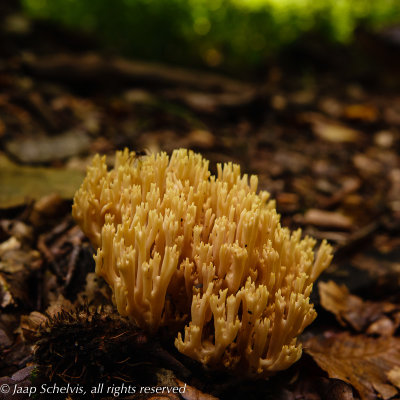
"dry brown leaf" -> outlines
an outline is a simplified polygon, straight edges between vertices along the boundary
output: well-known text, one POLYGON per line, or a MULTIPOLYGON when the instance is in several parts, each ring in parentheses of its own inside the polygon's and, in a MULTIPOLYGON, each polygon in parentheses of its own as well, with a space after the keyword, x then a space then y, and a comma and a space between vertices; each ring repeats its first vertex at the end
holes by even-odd
POLYGON ((0 244, 0 308, 5 308, 9 306, 16 306, 22 304, 26 306, 31 305, 34 301, 31 288, 31 280, 35 273, 41 266, 41 259, 40 254, 37 250, 33 250, 28 247, 25 248, 19 240, 13 236, 0 244))
POLYGON ((294 193, 292 193, 283 192, 277 194, 276 198, 278 206, 281 211, 289 212, 292 211, 292 212, 298 210, 300 200, 298 195, 294 193))
MULTIPOLYGON (((321 396, 317 399, 332 400, 354 400, 353 390, 351 386, 345 382, 338 379, 333 379, 321 378, 318 380, 319 384, 319 392, 321 396)), ((309 399, 308 395, 300 398, 309 399)))
POLYGON ((345 142, 355 142, 359 140, 360 136, 360 132, 350 128, 343 125, 331 122, 322 122, 321 121, 313 123, 313 129, 314 133, 322 139, 332 142, 336 142, 340 143, 345 142))
POLYGON ((332 97, 323 97, 319 100, 318 104, 318 108, 323 112, 335 118, 340 118, 343 113, 343 105, 336 99, 332 97))
POLYGON ((89 272, 86 276, 86 282, 85 286, 83 290, 77 294, 77 303, 83 305, 87 303, 91 305, 100 306, 100 305, 104 307, 104 304, 111 304, 111 293, 109 287, 105 283, 98 275, 93 272, 89 272))
MULTIPOLYGON (((146 398, 145 396, 146 400, 180 400, 180 398, 177 394, 171 393, 167 394, 164 394, 147 397, 146 398)), ((138 397, 136 396, 135 396, 131 398, 133 399, 138 397)))
POLYGON ((203 149, 207 149, 212 147, 215 145, 216 137, 210 132, 206 130, 198 129, 190 132, 186 138, 187 141, 192 147, 195 146, 203 149))
POLYGON ((197 111, 207 113, 213 113, 220 107, 238 107, 250 103, 255 98, 256 92, 255 90, 251 89, 236 93, 237 92, 210 93, 181 89, 177 90, 173 90, 165 90, 161 93, 168 99, 174 101, 179 100, 189 107, 197 111))
POLYGON ((316 209, 309 209, 304 215, 302 219, 302 223, 323 227, 328 227, 349 230, 353 227, 353 222, 351 218, 338 212, 333 212, 316 209))
POLYGON ((396 367, 400 367, 400 338, 391 337, 379 338, 372 338, 365 335, 361 335, 353 336, 346 332, 345 333, 333 334, 328 337, 313 337, 304 344, 304 349, 331 378, 341 379, 356 388, 363 400, 375 400, 378 394, 385 400, 395 396, 398 392, 388 379, 387 374, 396 367))
POLYGON ((177 384, 180 388, 186 385, 185 390, 185 392, 179 394, 186 400, 218 400, 218 398, 208 394, 202 392, 198 389, 194 387, 188 385, 178 379, 176 379, 177 384))
POLYGON ((32 342, 37 339, 36 334, 40 326, 45 324, 48 320, 47 316, 37 311, 33 311, 28 315, 22 315, 20 325, 22 332, 23 338, 27 341, 32 342))
POLYGON ((70 300, 66 299, 63 295, 59 294, 57 298, 51 301, 50 304, 46 310, 46 314, 50 316, 54 316, 63 311, 69 311, 67 312, 73 311, 74 307, 70 300))
POLYGON ((310 123, 314 134, 321 139, 331 142, 336 143, 357 142, 362 136, 361 132, 354 129, 348 127, 340 123, 335 120, 330 119, 326 117, 321 114, 312 112, 301 114, 301 120, 310 123))
MULTIPOLYGON (((124 400, 179 400, 183 399, 177 394, 173 393, 165 393, 153 395, 151 394, 141 394, 135 393, 135 394, 127 396, 123 396, 124 400)), ((117 397, 113 396, 115 397, 102 397, 103 400, 113 400, 117 397)))
POLYGON ((357 331, 365 331, 376 334, 390 336, 392 336, 398 325, 384 314, 394 311, 400 307, 388 302, 379 302, 363 301, 360 297, 350 294, 345 284, 340 286, 330 280, 329 282, 319 282, 318 287, 322 307, 334 314, 339 322, 344 326, 348 324, 357 331))
POLYGON ((394 367, 394 368, 390 370, 387 374, 387 376, 390 382, 399 389, 400 389, 400 367, 394 367))
POLYGON ((378 146, 382 148, 389 149, 391 148, 395 140, 395 134, 392 132, 388 130, 382 130, 375 133, 374 138, 374 143, 378 146))
POLYGON ((377 176, 381 174, 384 168, 383 163, 375 159, 375 158, 362 153, 358 153, 353 156, 353 162, 355 166, 365 177, 369 177, 374 175, 377 176))
POLYGON ((400 263, 395 261, 393 262, 387 260, 383 258, 378 259, 367 254, 359 253, 354 256, 351 261, 353 265, 357 268, 370 274, 373 278, 382 282, 386 279, 390 279, 396 287, 400 286, 400 263))
POLYGON ((33 341, 37 339, 36 334, 40 326, 44 326, 49 320, 49 317, 53 317, 59 313, 63 311, 72 311, 74 308, 71 302, 67 299, 60 295, 55 299, 53 300, 46 310, 44 314, 35 310, 28 315, 22 315, 20 324, 22 331, 23 337, 28 341, 33 341))
POLYGON ((400 389, 400 367, 395 367, 387 373, 387 376, 390 382, 399 389, 400 389))
POLYGON ((33 206, 32 211, 29 217, 29 221, 33 224, 34 227, 42 227, 42 228, 48 224, 49 220, 53 219, 57 217, 57 215, 62 215, 65 210, 68 206, 64 200, 56 193, 52 193, 41 198, 36 201, 33 206))
POLYGON ((376 107, 372 105, 366 104, 354 104, 346 107, 344 111, 345 116, 350 119, 355 119, 364 121, 369 122, 373 122, 377 120, 378 116, 378 111, 376 107))

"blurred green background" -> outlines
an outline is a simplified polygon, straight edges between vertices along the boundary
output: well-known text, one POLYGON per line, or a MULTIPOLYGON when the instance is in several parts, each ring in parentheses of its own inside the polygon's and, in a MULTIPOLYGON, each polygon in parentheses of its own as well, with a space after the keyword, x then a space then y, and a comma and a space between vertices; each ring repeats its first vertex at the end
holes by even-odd
POLYGON ((348 43, 352 40, 355 29, 361 26, 369 30, 378 29, 400 21, 400 0, 187 0, 22 0, 24 8, 31 16, 54 20, 70 27, 77 27, 95 34, 106 47, 126 56, 181 65, 212 68, 239 75, 259 70, 270 60, 306 34, 312 33, 323 40, 342 43, 348 43))

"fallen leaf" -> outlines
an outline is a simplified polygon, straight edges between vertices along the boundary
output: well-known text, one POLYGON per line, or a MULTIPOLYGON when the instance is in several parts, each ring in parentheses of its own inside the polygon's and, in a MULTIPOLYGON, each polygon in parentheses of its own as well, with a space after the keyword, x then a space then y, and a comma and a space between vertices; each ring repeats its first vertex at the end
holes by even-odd
POLYGON ((58 194, 65 199, 71 199, 76 191, 79 187, 84 177, 84 173, 80 171, 69 169, 63 169, 36 167, 19 166, 15 164, 3 155, 0 154, 0 208, 7 208, 14 207, 25 204, 29 200, 36 200, 44 196, 54 193, 58 194))
POLYGON ((351 260, 351 264, 356 268, 364 272, 375 282, 374 286, 389 293, 398 293, 398 289, 400 286, 400 263, 398 260, 397 252, 395 249, 383 257, 378 253, 378 255, 373 252, 365 252, 356 254, 351 260))
POLYGON ((276 197, 278 208, 281 211, 290 212, 297 211, 299 207, 299 204, 300 200, 298 195, 294 193, 281 192, 283 193, 278 193, 276 197))
POLYGON ((378 175, 382 172, 383 168, 383 167, 382 163, 371 157, 366 155, 367 154, 358 153, 353 156, 353 162, 356 168, 367 177, 369 177, 372 175, 378 175))
MULTIPOLYGON (((11 377, 5 376, 0 378, 0 386, 4 388, 4 386, 13 388, 17 385, 20 387, 26 388, 28 390, 32 386, 31 377, 34 370, 35 366, 30 366, 17 370, 11 377)), ((23 393, 15 393, 15 395, 6 394, 0 393, 0 400, 12 398, 14 400, 25 400, 27 397, 27 395, 23 393)))
POLYGON ((330 142, 337 143, 353 143, 358 141, 361 139, 362 135, 360 131, 353 129, 336 121, 326 117, 321 114, 313 112, 309 112, 300 115, 300 120, 311 124, 313 133, 319 138, 330 142))
POLYGON ((35 202, 33 206, 32 211, 29 217, 29 221, 33 224, 34 227, 43 227, 59 215, 62 215, 68 212, 70 205, 65 202, 58 194, 54 193, 44 196, 35 202))
POLYGON ((400 307, 388 302, 378 302, 364 301, 359 297, 351 294, 345 285, 338 286, 333 280, 328 282, 319 282, 318 287, 322 307, 334 314, 339 322, 344 326, 349 325, 356 330, 360 332, 365 331, 376 334, 388 336, 393 335, 398 325, 385 315, 399 309, 400 307))
MULTIPOLYGON (((22 242, 23 243, 32 243, 33 239, 34 232, 32 227, 28 225, 21 221, 9 219, 2 219, 0 222, 0 232, 2 232, 3 237, 14 237, 14 240, 18 243, 22 242)), ((2 245, 0 245, 0 249, 2 250, 2 245)))
MULTIPOLYGON (((334 379, 320 378, 318 382, 319 384, 319 392, 321 395, 322 399, 327 400, 354 400, 353 391, 352 387, 344 381, 338 379, 334 379)), ((308 397, 304 397, 307 399, 308 400, 308 397)))
POLYGON ((374 143, 377 145, 382 148, 387 148, 387 149, 391 148, 395 140, 395 136, 393 132, 385 130, 384 130, 377 132, 374 136, 374 143))
POLYGON ((212 113, 221 107, 231 108, 239 107, 249 103, 255 98, 256 92, 252 89, 237 93, 233 92, 219 93, 209 93, 181 89, 177 90, 166 90, 161 93, 168 99, 174 101, 179 100, 189 107, 199 112, 212 113))
POLYGON ((340 102, 336 99, 331 97, 327 97, 321 99, 318 104, 318 108, 325 113, 328 114, 333 117, 338 118, 342 115, 343 111, 343 107, 340 102))
POLYGON ((66 299, 63 295, 59 294, 57 298, 53 300, 52 300, 50 304, 46 310, 46 315, 51 316, 55 316, 63 311, 65 311, 69 312, 74 310, 74 307, 70 300, 66 299))
POLYGON ((155 102, 156 100, 152 94, 148 91, 141 89, 129 89, 123 94, 123 98, 129 103, 134 104, 151 104, 155 102))
POLYGON ((21 304, 25 306, 30 306, 34 303, 32 283, 32 277, 41 265, 41 261, 40 254, 37 250, 33 250, 29 248, 23 248, 21 243, 14 237, 10 237, 9 239, 0 244, 0 308, 4 308, 21 304))
POLYGON ((271 97, 271 106, 276 110, 284 110, 287 106, 287 101, 286 97, 280 94, 277 94, 271 97))
POLYGON ((187 139, 189 146, 195 146, 204 149, 210 148, 214 146, 215 144, 215 136, 210 132, 206 130, 197 129, 199 130, 194 130, 190 132, 186 139, 187 139))
POLYGON ((373 122, 377 120, 378 116, 378 110, 373 105, 363 104, 354 104, 346 107, 344 111, 345 116, 349 119, 353 119, 360 120, 368 122, 373 122))
MULTIPOLYGON (((173 393, 168 393, 170 394, 160 394, 153 396, 152 395, 149 397, 142 397, 142 399, 151 400, 179 400, 181 399, 178 395, 173 393)), ((138 398, 136 394, 135 396, 127 398, 130 399, 136 399, 138 398)))
POLYGON ((56 160, 60 160, 89 151, 90 141, 89 137, 82 131, 77 130, 75 131, 71 131, 52 137, 30 137, 8 141, 5 146, 8 152, 23 163, 44 163, 56 160))
POLYGON ((353 227, 353 222, 351 218, 338 212, 334 212, 317 209, 309 209, 300 219, 303 224, 308 224, 317 226, 322 227, 327 227, 347 230, 351 230, 353 227))
POLYGON ((45 324, 48 320, 47 316, 37 311, 33 311, 28 315, 22 315, 20 325, 22 332, 23 337, 25 341, 32 342, 32 343, 37 340, 36 334, 40 326, 45 324))
POLYGON ((4 349, 11 346, 13 342, 12 337, 9 336, 5 330, 1 329, 0 330, 0 349, 4 349))
POLYGON ((389 107, 385 109, 384 114, 384 118, 387 124, 394 125, 400 125, 400 110, 398 106, 396 107, 389 107))
POLYGON ((308 161, 306 156, 300 152, 296 151, 287 151, 282 149, 273 155, 273 162, 280 166, 283 170, 288 171, 295 174, 300 174, 307 170, 308 166, 308 161))
POLYGON ((77 295, 78 304, 84 305, 86 303, 93 305, 98 306, 104 305, 104 303, 111 303, 111 295, 109 287, 105 283, 97 274, 93 272, 89 272, 86 276, 86 283, 84 289, 80 292, 77 295))
POLYGON ((208 394, 202 392, 198 389, 194 387, 188 385, 176 378, 176 382, 179 387, 181 387, 185 386, 185 391, 182 393, 179 394, 186 400, 218 400, 218 398, 208 394))
POLYGON ((13 298, 12 294, 9 289, 9 284, 5 279, 0 273, 0 308, 5 308, 12 305, 15 305, 15 302, 13 298))
POLYGON ((359 140, 360 136, 360 132, 340 124, 328 122, 319 122, 321 121, 313 123, 313 129, 314 133, 322 139, 332 142, 338 143, 349 142, 355 142, 359 140))
POLYGON ((351 384, 359 393, 362 400, 375 400, 378 394, 385 400, 395 396, 398 392, 396 388, 389 382, 387 374, 396 367, 400 367, 400 338, 391 337, 379 338, 374 338, 363 335, 353 336, 346 332, 343 333, 333 334, 329 337, 315 336, 304 343, 304 351, 309 354, 323 370, 327 372, 329 377, 339 379, 351 384))
POLYGON ((395 367, 387 373, 387 376, 391 383, 399 389, 400 389, 400 367, 395 367))
POLYGON ((21 244, 19 240, 16 237, 12 236, 7 240, 1 243, 0 246, 0 259, 6 254, 9 252, 13 251, 18 250, 21 248, 21 244))

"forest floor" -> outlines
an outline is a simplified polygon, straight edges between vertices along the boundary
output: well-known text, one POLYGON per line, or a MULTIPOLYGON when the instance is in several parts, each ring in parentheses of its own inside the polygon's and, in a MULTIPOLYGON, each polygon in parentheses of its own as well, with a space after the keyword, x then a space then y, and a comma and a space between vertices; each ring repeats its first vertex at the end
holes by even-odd
MULTIPOLYGON (((396 66, 400 65, 400 46, 386 37, 360 34, 359 47, 342 52, 333 46, 332 52, 318 47, 313 40, 296 48, 313 68, 296 67, 287 61, 270 65, 257 83, 239 81, 222 75, 136 61, 102 53, 92 39, 43 22, 32 22, 21 14, 3 12, 0 36, 0 384, 35 389, 41 382, 81 383, 78 366, 96 364, 97 376, 85 371, 85 384, 120 385, 130 377, 136 386, 188 385, 185 393, 163 394, 168 399, 351 399, 400 398, 400 93, 396 66), (334 261, 315 286, 313 299, 319 316, 302 336, 304 351, 300 362, 266 381, 244 381, 207 371, 184 358, 160 339, 156 342, 134 329, 128 339, 114 339, 129 326, 105 306, 111 304, 109 290, 94 275, 93 249, 70 215, 72 198, 94 153, 112 155, 124 147, 137 151, 171 151, 182 146, 202 153, 214 172, 216 162, 232 161, 241 165, 243 172, 258 174, 261 189, 267 190, 275 200, 284 226, 301 229, 321 241, 324 237, 335 247, 334 261), (110 348, 118 357, 95 348, 98 337, 114 338, 110 348), (73 337, 84 350, 78 355, 69 349, 73 337), (131 357, 132 351, 137 355, 126 365, 121 365, 122 356, 131 357), (49 366, 43 376, 34 368, 39 364, 49 366), (54 354, 63 353, 61 366, 55 365, 54 354), (89 309, 87 304, 106 307, 102 312, 89 309), (361 46, 370 58, 357 59, 361 46)), ((29 398, 29 393, 0 394, 0 398, 29 398)), ((137 394, 129 398, 162 398, 153 394, 137 394)))

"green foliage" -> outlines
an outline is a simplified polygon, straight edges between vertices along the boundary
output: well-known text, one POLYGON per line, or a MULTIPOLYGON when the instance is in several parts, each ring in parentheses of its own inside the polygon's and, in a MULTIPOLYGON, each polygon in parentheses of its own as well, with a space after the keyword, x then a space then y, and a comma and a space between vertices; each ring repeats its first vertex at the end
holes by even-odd
POLYGON ((63 23, 68 26, 82 28, 97 34, 105 44, 126 55, 153 60, 159 60, 186 65, 207 65, 213 67, 219 67, 235 72, 247 69, 251 70, 262 64, 264 60, 272 55, 304 33, 312 30, 326 38, 338 41, 349 41, 355 28, 360 23, 373 27, 400 20, 400 1, 394 0, 184 0, 21 0, 28 13, 36 17, 52 19, 63 23))

